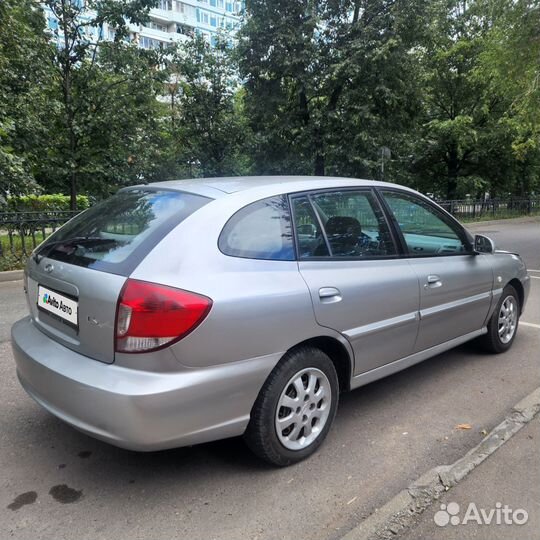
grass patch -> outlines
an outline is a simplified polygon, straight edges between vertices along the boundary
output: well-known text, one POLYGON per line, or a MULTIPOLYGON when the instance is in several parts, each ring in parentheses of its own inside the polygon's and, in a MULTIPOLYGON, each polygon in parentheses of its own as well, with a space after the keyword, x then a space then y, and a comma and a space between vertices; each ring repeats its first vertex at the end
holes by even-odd
POLYGON ((0 261, 0 271, 15 270, 24 268, 28 257, 36 246, 43 241, 44 237, 41 231, 34 233, 35 245, 32 236, 24 236, 24 250, 23 247, 23 240, 20 235, 14 234, 11 237, 11 243, 8 233, 4 231, 0 233, 0 244, 1 248, 0 261))

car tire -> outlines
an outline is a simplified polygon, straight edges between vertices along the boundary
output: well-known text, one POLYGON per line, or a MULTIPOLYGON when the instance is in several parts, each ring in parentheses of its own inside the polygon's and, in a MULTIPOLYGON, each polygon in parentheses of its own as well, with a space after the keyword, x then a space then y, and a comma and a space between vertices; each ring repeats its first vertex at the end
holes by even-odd
POLYGON ((511 347, 516 335, 518 327, 520 314, 520 303, 518 295, 515 289, 511 285, 507 285, 503 290, 500 298, 487 326, 487 333, 480 338, 480 343, 486 351, 497 354, 505 352, 511 347))
POLYGON ((314 453, 324 441, 333 422, 337 408, 339 392, 339 385, 335 366, 327 355, 319 349, 312 347, 301 347, 286 354, 275 367, 264 384, 251 411, 251 418, 244 436, 246 443, 255 454, 270 464, 282 467, 301 461, 314 453))

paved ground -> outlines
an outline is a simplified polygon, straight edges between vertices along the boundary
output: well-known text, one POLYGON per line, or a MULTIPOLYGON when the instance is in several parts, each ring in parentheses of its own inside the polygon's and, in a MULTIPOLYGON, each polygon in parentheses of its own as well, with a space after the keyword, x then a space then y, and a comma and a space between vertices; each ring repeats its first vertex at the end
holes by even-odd
POLYGON ((400 540, 490 540, 506 540, 519 538, 521 540, 538 540, 540 528, 540 472, 538 451, 540 443, 540 417, 537 416, 494 454, 471 473, 468 477, 442 497, 422 514, 420 523, 405 534, 400 536, 400 540), (458 523, 454 525, 447 521, 451 514, 440 513, 441 509, 455 511, 458 523), (490 510, 496 510, 489 525, 484 523, 480 509, 484 509, 488 518, 490 510), (516 515, 518 523, 525 519, 524 514, 514 514, 515 510, 526 510, 528 519, 522 524, 514 523, 512 517, 516 515), (513 510, 512 514, 505 515, 501 512, 505 506, 513 510), (471 503, 477 507, 478 515, 473 509, 469 510, 471 503), (499 505, 501 514, 497 515, 499 505))
MULTIPOLYGON (((481 440, 483 430, 490 430, 504 417, 508 409, 540 384, 539 359, 540 329, 523 324, 510 353, 490 357, 467 345, 439 356, 403 372, 343 396, 334 428, 324 446, 312 459, 288 469, 276 470, 266 467, 251 456, 239 439, 151 454, 138 454, 117 449, 82 435, 43 411, 21 391, 15 377, 7 330, 12 321, 25 312, 20 282, 0 284, 0 339, 0 447, 0 538, 37 539, 155 539, 188 538, 195 540, 280 539, 311 540, 336 539, 433 466, 453 462, 481 440), (455 429, 459 423, 471 423, 471 430, 455 429)), ((540 226, 538 222, 506 223, 473 227, 493 237, 500 248, 521 252, 530 268, 540 270, 540 226)), ((540 325, 540 279, 533 279, 532 294, 522 321, 540 325)))

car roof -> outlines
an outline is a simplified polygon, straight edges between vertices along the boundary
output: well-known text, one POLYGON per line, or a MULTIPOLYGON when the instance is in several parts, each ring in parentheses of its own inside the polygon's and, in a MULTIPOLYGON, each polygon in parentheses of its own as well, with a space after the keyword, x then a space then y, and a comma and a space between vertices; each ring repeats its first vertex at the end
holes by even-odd
POLYGON ((404 188, 391 183, 372 180, 321 176, 240 176, 234 177, 206 178, 168 181, 149 184, 154 187, 160 187, 195 193, 216 198, 246 190, 255 190, 259 188, 266 188, 275 187, 275 193, 290 193, 302 191, 342 187, 384 186, 388 187, 392 186, 404 188))

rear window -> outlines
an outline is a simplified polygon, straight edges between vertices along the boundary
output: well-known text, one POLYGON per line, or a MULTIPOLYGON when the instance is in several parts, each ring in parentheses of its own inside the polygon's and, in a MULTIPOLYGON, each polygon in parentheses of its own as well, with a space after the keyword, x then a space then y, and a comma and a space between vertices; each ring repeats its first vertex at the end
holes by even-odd
POLYGON ((174 227, 198 209, 212 200, 208 198, 193 194, 169 190, 131 189, 121 191, 107 200, 92 207, 74 218, 52 235, 39 247, 34 256, 38 260, 44 256, 71 264, 128 276, 146 254, 174 227))
POLYGON ((248 205, 234 214, 224 227, 219 239, 219 248, 224 254, 236 257, 269 260, 294 260, 290 210, 286 196, 278 196, 261 200, 248 205))

